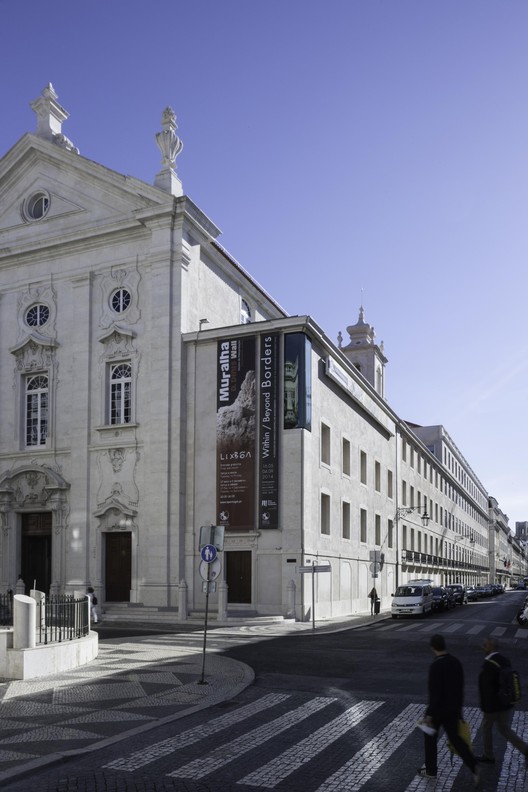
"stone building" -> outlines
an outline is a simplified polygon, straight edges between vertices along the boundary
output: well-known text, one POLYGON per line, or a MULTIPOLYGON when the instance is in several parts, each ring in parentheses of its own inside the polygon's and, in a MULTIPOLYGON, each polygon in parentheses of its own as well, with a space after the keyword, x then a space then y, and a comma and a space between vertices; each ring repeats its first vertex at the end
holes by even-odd
MULTIPOLYGON (((361 309, 357 324, 347 327, 350 343, 335 345, 309 316, 290 317, 218 242, 219 228, 185 195, 174 164, 182 147, 173 111, 166 109, 156 139, 163 163, 151 186, 84 158, 61 131, 67 116, 50 84, 32 105, 37 115, 37 132, 26 134, 0 159, 0 588, 13 589, 20 575, 28 588, 67 593, 93 584, 100 604, 172 609, 180 619, 205 607, 199 543, 202 526, 222 526, 225 539, 214 575, 227 584, 228 611, 309 618, 312 611, 312 580, 301 569, 314 563, 331 570, 314 576, 318 618, 366 611, 373 581, 387 606, 396 584, 411 577, 432 577, 439 582, 487 582, 489 575, 488 494, 443 427, 421 427, 401 421, 384 398, 386 357, 361 309)), ((219 593, 211 593, 213 612, 219 593)))

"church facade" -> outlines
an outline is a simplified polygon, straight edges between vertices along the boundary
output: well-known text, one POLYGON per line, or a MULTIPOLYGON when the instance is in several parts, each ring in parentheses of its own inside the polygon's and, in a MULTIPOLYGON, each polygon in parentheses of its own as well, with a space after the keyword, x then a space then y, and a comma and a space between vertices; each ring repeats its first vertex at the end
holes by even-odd
POLYGON ((372 581, 387 603, 396 584, 410 576, 431 576, 440 581, 484 582, 490 574, 488 494, 443 428, 411 427, 396 416, 384 398, 385 356, 361 310, 358 322, 347 329, 351 342, 333 344, 310 317, 290 317, 218 242, 219 229, 184 193, 174 166, 181 147, 173 111, 166 109, 156 138, 163 164, 152 185, 119 174, 83 157, 61 129, 68 116, 50 84, 32 105, 37 117, 37 131, 24 135, 0 161, 0 589, 13 590, 18 580, 49 593, 68 593, 92 584, 100 602, 174 609, 178 619, 204 607, 199 540, 201 526, 221 525, 225 537, 217 574, 227 584, 228 610, 309 618, 315 590, 319 618, 365 611, 372 581), (329 568, 312 579, 302 569, 312 564, 329 568), (187 592, 185 613, 177 611, 183 586, 187 592))

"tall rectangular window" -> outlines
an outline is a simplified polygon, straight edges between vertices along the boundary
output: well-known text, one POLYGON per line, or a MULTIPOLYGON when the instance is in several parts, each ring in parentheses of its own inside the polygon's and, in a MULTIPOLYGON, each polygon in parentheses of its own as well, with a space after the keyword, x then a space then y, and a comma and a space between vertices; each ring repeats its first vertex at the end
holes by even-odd
POLYGON ((389 548, 393 548, 394 544, 394 526, 393 521, 392 519, 388 519, 387 528, 387 543, 389 548))
POLYGON ((378 492, 382 491, 381 490, 381 466, 380 462, 376 461, 375 462, 374 478, 375 480, 375 490, 378 492))
POLYGON ((360 480, 362 484, 367 484, 367 455, 364 451, 360 451, 360 480))
POLYGON ((381 543, 381 516, 377 514, 375 516, 375 545, 380 547, 381 543))
POLYGON ((350 476, 351 472, 351 449, 350 442, 347 438, 343 438, 342 443, 342 473, 347 476, 350 476))
POLYGON ((321 533, 326 535, 330 535, 330 495, 323 493, 321 495, 321 513, 320 517, 321 525, 321 533))
POLYGON ((367 542, 367 511, 364 509, 360 509, 360 540, 363 544, 367 542))
POLYGON ((26 443, 27 447, 41 446, 46 444, 48 433, 49 389, 49 380, 47 374, 42 373, 28 376, 25 383, 25 421, 26 443))
POLYGON ((350 503, 346 501, 342 501, 342 539, 350 539, 350 530, 351 518, 350 503))
POLYGON ((406 481, 402 481, 402 505, 405 506, 407 505, 407 486, 406 481))
POLYGON ((391 499, 393 498, 393 474, 392 470, 388 470, 387 473, 387 497, 391 499))
POLYGON ((128 361, 110 365, 110 424, 126 424, 131 423, 131 412, 132 408, 131 401, 131 365, 128 361))
POLYGON ((324 464, 329 466, 331 463, 331 436, 330 427, 322 422, 321 424, 321 462, 324 464))

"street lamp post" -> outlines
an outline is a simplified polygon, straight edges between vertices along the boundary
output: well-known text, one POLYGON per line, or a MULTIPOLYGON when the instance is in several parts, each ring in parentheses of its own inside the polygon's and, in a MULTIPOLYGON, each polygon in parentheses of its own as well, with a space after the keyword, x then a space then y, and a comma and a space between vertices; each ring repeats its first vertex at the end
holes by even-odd
MULTIPOLYGON (((399 584, 400 547, 400 534, 399 523, 402 517, 405 517, 421 509, 421 506, 412 506, 408 507, 398 507, 394 518, 396 525, 396 589, 399 584)), ((422 524, 425 528, 428 526, 430 518, 425 508, 421 516, 422 524)), ((401 554, 401 563, 406 562, 406 551, 402 547, 401 554)))

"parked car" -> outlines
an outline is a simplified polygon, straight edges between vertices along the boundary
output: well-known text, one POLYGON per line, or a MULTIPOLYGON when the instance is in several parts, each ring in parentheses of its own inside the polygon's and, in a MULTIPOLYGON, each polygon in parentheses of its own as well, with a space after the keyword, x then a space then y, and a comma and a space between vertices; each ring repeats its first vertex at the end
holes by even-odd
POLYGON ((477 601, 480 597, 476 587, 472 586, 468 586, 466 589, 466 594, 468 603, 469 602, 473 602, 477 601))
POLYGON ((446 586, 446 589, 452 593, 455 603, 460 605, 467 604, 468 598, 465 586, 461 584, 450 584, 446 586))
POLYGON ((524 583, 520 583, 514 588, 517 590, 526 590, 526 587, 524 583))
POLYGON ((393 620, 403 615, 424 615, 431 612, 433 608, 433 596, 430 580, 411 580, 406 584, 399 586, 393 595, 391 607, 391 613, 393 620))
POLYGON ((441 586, 437 587, 433 587, 432 591, 433 595, 433 610, 448 610, 452 607, 454 607, 454 601, 451 596, 447 591, 445 587, 441 586))

